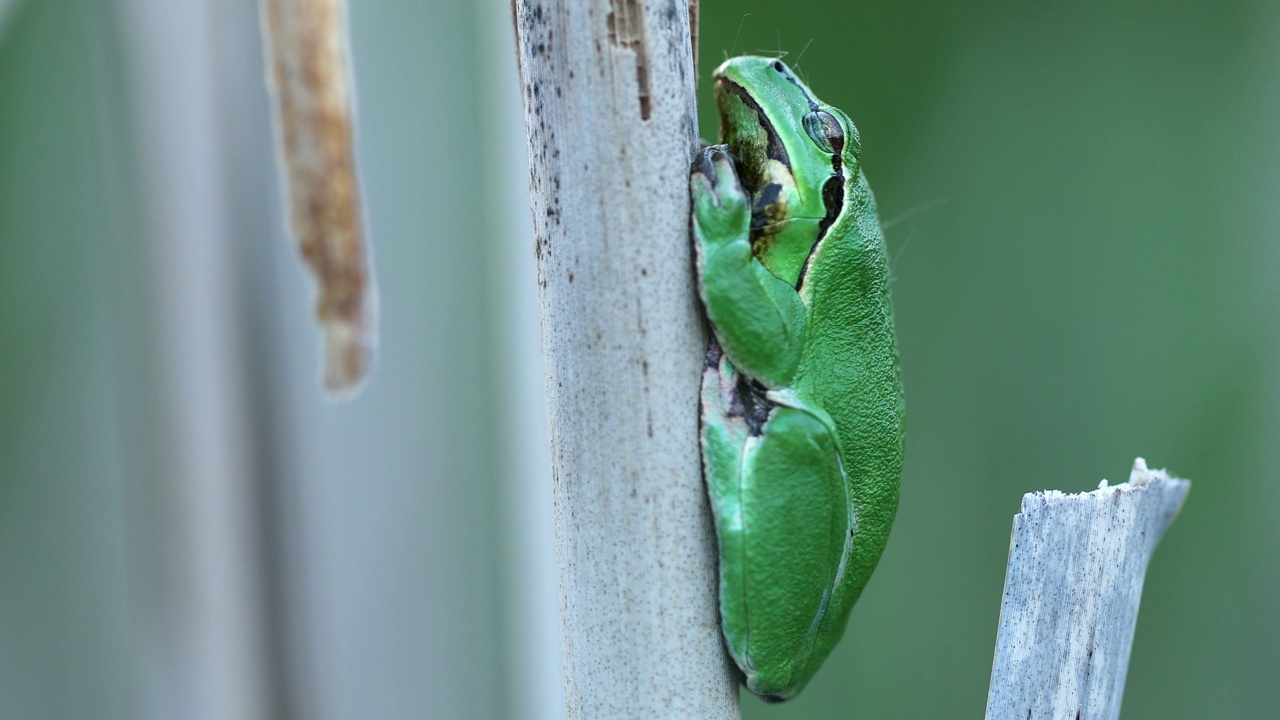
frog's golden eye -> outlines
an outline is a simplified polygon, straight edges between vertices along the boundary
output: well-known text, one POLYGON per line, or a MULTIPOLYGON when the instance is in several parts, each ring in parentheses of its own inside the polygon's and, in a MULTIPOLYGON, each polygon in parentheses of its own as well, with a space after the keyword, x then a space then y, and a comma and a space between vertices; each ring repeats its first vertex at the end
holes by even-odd
POLYGON ((817 110, 807 114, 803 119, 803 126, 807 133, 819 147, 828 152, 842 153, 845 142, 845 136, 843 128, 835 117, 826 111, 817 110))

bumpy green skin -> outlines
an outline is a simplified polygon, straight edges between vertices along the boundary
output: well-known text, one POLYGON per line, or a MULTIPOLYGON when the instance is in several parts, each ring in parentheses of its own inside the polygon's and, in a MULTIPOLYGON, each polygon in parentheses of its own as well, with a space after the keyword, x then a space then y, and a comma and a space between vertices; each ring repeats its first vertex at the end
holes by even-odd
POLYGON ((702 439, 705 474, 720 546, 720 606, 725 640, 751 691, 776 701, 793 697, 808 682, 844 632, 849 613, 883 552, 896 510, 903 449, 903 403, 889 293, 886 249, 873 197, 860 165, 858 133, 844 113, 820 102, 779 60, 742 56, 725 62, 715 73, 723 145, 706 148, 691 177, 700 294, 715 333, 702 383, 702 439))

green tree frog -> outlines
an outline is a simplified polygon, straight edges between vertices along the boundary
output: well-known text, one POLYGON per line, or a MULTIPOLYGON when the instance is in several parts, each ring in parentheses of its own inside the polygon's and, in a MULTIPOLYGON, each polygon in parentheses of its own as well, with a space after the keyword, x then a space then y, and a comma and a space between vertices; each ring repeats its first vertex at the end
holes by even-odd
POLYGON ((699 293, 713 330, 701 387, 701 440, 705 475, 719 544, 721 622, 726 644, 749 690, 770 700, 786 700, 803 689, 843 634, 850 612, 881 556, 897 509, 904 437, 904 409, 890 301, 887 252, 873 196, 860 163, 860 139, 846 113, 822 102, 778 59, 740 56, 726 61, 713 75, 723 144, 705 148, 690 173, 699 293))

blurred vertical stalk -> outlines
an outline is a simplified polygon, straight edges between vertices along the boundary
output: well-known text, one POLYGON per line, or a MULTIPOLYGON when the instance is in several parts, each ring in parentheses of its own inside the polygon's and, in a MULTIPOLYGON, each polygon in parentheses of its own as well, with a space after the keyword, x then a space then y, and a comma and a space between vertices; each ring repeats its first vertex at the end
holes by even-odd
POLYGON ((495 189, 494 213, 487 218, 492 225, 491 286, 497 296, 494 303, 497 317, 493 354, 497 361, 498 404, 494 416, 504 421, 500 432, 511 441, 503 443, 504 526, 502 575, 506 599, 504 632, 506 671, 511 683, 507 716, 532 720, 555 720, 565 716, 565 704, 560 615, 557 595, 551 472, 543 368, 540 350, 536 270, 532 251, 533 233, 529 211, 528 177, 522 161, 525 151, 517 68, 512 45, 511 7, 509 0, 485 0, 480 9, 478 56, 490 107, 481 116, 487 124, 482 136, 488 138, 485 186, 495 189))
POLYGON ((255 493, 251 410, 246 395, 248 370, 242 346, 240 288, 231 236, 224 158, 227 141, 228 88, 216 62, 223 53, 249 50, 219 20, 219 3, 209 0, 174 3, 167 0, 123 0, 122 18, 133 91, 142 194, 157 297, 163 414, 167 428, 163 449, 153 449, 169 463, 154 525, 143 532, 156 544, 161 617, 139 619, 160 626, 141 629, 157 641, 145 658, 144 715, 157 718, 240 719, 279 717, 279 704, 269 700, 277 685, 266 644, 262 518, 255 493))

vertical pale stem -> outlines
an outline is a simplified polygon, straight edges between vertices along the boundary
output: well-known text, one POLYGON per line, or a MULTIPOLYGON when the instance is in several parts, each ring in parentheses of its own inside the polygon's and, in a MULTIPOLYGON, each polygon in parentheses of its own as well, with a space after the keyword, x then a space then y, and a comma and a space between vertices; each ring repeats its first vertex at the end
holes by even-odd
POLYGON ((695 144, 692 63, 687 2, 644 3, 637 0, 516 0, 516 23, 527 126, 550 423, 569 717, 737 717, 736 687, 722 648, 717 616, 715 543, 701 476, 698 442, 698 388, 705 343, 696 300, 688 225, 688 172, 695 144))

